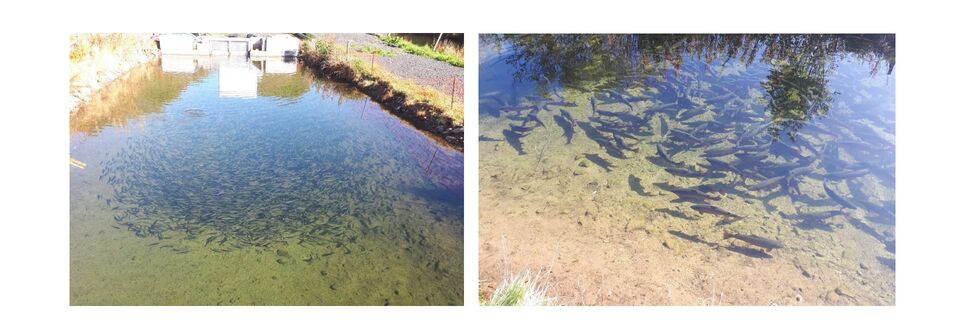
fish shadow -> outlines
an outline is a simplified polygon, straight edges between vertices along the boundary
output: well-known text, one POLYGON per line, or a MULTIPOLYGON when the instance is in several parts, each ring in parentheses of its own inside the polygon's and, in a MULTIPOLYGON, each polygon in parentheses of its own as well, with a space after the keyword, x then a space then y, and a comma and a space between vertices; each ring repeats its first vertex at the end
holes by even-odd
POLYGON ((719 246, 717 243, 709 242, 699 238, 699 237, 687 234, 683 232, 675 230, 671 230, 667 232, 676 237, 689 241, 689 242, 703 244, 713 248, 719 246))
POLYGON ((726 247, 727 250, 749 257, 763 259, 769 259, 774 258, 770 255, 760 250, 738 246, 733 244, 726 247))
POLYGON ((667 208, 663 208, 661 209, 657 209, 657 211, 661 212, 674 217, 686 220, 693 221, 701 219, 699 218, 695 218, 691 217, 680 211, 674 210, 667 208))

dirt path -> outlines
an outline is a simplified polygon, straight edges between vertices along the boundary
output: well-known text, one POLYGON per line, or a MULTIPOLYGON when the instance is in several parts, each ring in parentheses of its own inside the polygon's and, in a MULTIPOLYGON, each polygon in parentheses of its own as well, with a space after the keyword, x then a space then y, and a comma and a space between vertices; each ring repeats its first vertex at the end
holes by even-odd
MULTIPOLYGON (((352 48, 358 48, 366 46, 396 53, 391 57, 374 56, 375 63, 383 67, 390 72, 400 78, 410 80, 418 84, 435 88, 445 95, 451 95, 454 86, 456 103, 463 103, 463 90, 464 68, 453 66, 445 62, 407 53, 398 48, 383 44, 376 36, 367 34, 328 34, 327 37, 333 37, 335 44, 344 51, 349 40, 352 48)), ((370 62, 370 54, 353 52, 366 62, 370 62)))

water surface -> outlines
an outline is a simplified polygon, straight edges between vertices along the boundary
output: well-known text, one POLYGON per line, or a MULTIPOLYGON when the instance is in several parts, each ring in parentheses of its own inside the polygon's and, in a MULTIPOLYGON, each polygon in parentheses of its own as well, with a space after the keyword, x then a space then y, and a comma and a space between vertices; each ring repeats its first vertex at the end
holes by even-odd
POLYGON ((895 301, 895 114, 894 35, 483 35, 481 56, 480 121, 482 272, 485 292, 503 277, 532 268, 545 268, 562 302, 581 304, 843 304, 892 305, 895 301))
POLYGON ((347 86, 314 78, 294 61, 198 57, 165 57, 134 70, 129 78, 109 87, 100 98, 71 117, 71 157, 86 164, 85 169, 71 168, 71 303, 77 305, 454 305, 462 303, 462 154, 439 144, 387 112, 364 95, 347 86))

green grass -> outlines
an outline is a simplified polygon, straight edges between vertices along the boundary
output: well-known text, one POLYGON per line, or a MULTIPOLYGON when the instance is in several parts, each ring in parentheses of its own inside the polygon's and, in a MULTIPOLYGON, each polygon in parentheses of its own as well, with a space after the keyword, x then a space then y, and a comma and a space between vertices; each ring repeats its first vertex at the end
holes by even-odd
POLYGON ((539 275, 533 275, 528 272, 503 280, 490 299, 481 304, 484 306, 539 306, 554 305, 554 300, 546 295, 548 288, 546 284, 542 283, 539 275))
POLYGON ((397 47, 408 53, 430 58, 436 60, 445 62, 457 67, 463 67, 463 58, 443 53, 437 52, 427 45, 419 46, 408 41, 400 37, 394 36, 377 35, 378 38, 387 45, 397 47))
POLYGON ((305 41, 303 45, 303 52, 323 59, 331 64, 341 64, 347 66, 357 74, 370 79, 384 81, 388 83, 391 89, 405 94, 408 103, 424 102, 441 110, 445 116, 457 124, 462 126, 464 122, 464 105, 460 101, 452 103, 451 97, 432 87, 421 85, 407 79, 399 78, 379 65, 373 66, 355 55, 349 57, 342 55, 342 49, 338 51, 332 41, 322 39, 317 39, 310 41, 305 41))
POLYGON ((397 54, 394 53, 394 52, 375 47, 369 46, 366 46, 356 49, 360 52, 377 55, 377 56, 386 57, 392 57, 397 54))

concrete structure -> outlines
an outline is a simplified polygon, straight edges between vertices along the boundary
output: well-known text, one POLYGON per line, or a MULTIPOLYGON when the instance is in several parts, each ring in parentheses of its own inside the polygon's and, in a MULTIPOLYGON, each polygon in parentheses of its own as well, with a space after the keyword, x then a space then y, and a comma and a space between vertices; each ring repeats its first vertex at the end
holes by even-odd
POLYGON ((266 36, 256 36, 243 38, 239 37, 223 37, 197 36, 189 34, 164 34, 158 36, 160 51, 162 55, 205 55, 220 56, 225 55, 234 56, 238 55, 262 57, 294 57, 298 54, 300 42, 298 38, 285 34, 266 36))

